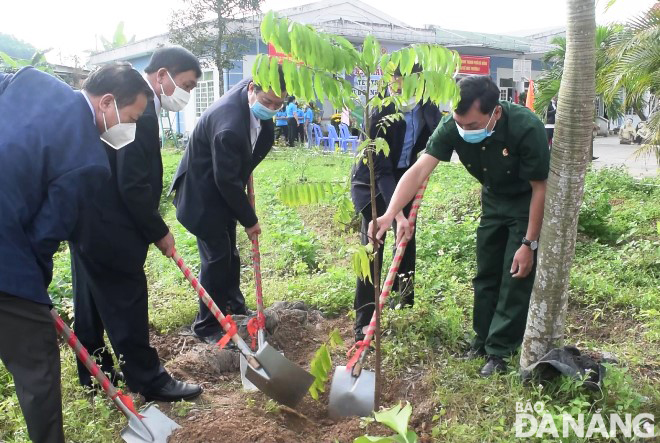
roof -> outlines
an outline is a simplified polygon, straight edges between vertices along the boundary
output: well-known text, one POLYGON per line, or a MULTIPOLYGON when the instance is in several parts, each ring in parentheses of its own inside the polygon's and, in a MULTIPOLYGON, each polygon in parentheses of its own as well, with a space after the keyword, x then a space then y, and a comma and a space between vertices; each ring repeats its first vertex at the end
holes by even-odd
MULTIPOLYGON (((279 14, 301 23, 312 25, 321 31, 341 35, 354 42, 361 42, 366 35, 372 34, 382 42, 395 42, 403 44, 422 43, 437 43, 449 48, 476 55, 495 55, 516 57, 523 54, 528 58, 538 58, 553 47, 541 39, 537 40, 532 37, 490 34, 447 29, 430 25, 423 28, 415 28, 359 0, 322 0, 317 2, 280 10, 279 14)), ((126 45, 113 50, 100 52, 91 56, 90 63, 95 65, 121 59, 125 60, 152 53, 157 47, 170 44, 166 33, 126 45)), ((261 16, 247 18, 246 28, 256 34, 261 16)), ((543 32, 534 36, 543 37, 543 32)))

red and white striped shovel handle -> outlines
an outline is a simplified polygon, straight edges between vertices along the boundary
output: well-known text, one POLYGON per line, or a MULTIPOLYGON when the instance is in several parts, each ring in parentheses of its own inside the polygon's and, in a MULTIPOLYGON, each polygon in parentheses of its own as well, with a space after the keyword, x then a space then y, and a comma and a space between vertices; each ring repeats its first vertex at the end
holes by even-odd
POLYGON ((258 369, 260 366, 241 337, 238 334, 238 329, 236 325, 229 315, 225 316, 217 306, 198 280, 192 275, 192 271, 186 266, 182 258, 174 247, 173 254, 171 258, 177 265, 198 295, 220 324, 226 334, 217 344, 222 348, 231 339, 253 367, 258 369))
MULTIPOLYGON (((379 309, 381 313, 387 299, 390 294, 409 240, 403 238, 398 245, 379 298, 379 309)), ((376 329, 376 313, 374 312, 364 339, 360 342, 356 344, 355 354, 350 359, 346 369, 351 369, 355 364, 364 350, 369 347, 376 329)), ((430 177, 427 177, 415 195, 411 209, 408 217, 408 221, 414 230, 418 211, 430 177)))
POLYGON ((57 332, 63 337, 74 352, 90 373, 97 380, 108 397, 113 401, 120 411, 130 419, 130 414, 134 414, 139 419, 143 418, 135 408, 132 400, 130 396, 123 394, 121 390, 116 389, 115 387, 89 354, 85 347, 80 342, 75 334, 63 320, 53 307, 50 312, 55 324, 57 332))
MULTIPOLYGON (((252 258, 255 277, 256 298, 257 312, 256 325, 252 327, 254 328, 263 335, 263 331, 265 331, 265 318, 264 314, 262 280, 260 264, 260 252, 258 236, 256 234, 252 240, 252 258)), ((255 198, 253 176, 250 175, 247 186, 249 200, 253 208, 256 209, 255 202, 255 198)), ((264 344, 259 343, 259 347, 264 344)), ((260 336, 260 340, 264 339, 260 336)))

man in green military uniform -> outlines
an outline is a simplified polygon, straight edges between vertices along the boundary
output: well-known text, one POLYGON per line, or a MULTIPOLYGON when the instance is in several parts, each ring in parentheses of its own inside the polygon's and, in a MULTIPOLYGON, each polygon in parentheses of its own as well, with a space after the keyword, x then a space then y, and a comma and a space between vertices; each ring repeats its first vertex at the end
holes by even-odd
MULTIPOLYGON (((459 81, 460 101, 452 116, 446 116, 434 132, 427 145, 426 151, 399 181, 386 213, 378 219, 378 231, 376 235, 379 239, 389 229, 395 216, 413 197, 419 187, 440 161, 449 161, 454 150, 464 166, 482 185, 482 216, 477 232, 477 274, 473 281, 474 292, 473 327, 476 335, 469 353, 471 357, 487 356, 487 360, 479 374, 490 377, 494 372, 507 370, 503 359, 515 352, 522 342, 535 272, 535 258, 542 221, 547 177, 549 170, 549 154, 544 124, 527 108, 499 100, 499 89, 488 76, 473 76, 459 81)), ((412 235, 412 228, 406 223, 398 223, 397 239, 412 235)))

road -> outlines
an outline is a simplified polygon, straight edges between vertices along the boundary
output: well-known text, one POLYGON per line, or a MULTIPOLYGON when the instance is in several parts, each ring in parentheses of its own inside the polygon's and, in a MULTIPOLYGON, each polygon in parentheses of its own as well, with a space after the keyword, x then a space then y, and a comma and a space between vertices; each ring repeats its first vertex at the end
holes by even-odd
POLYGON ((617 136, 602 137, 598 136, 594 142, 594 156, 599 158, 593 161, 593 166, 597 168, 619 166, 624 166, 632 176, 637 178, 648 177, 657 177, 658 169, 658 164, 655 157, 635 158, 634 153, 640 146, 635 144, 633 145, 621 145, 617 136))

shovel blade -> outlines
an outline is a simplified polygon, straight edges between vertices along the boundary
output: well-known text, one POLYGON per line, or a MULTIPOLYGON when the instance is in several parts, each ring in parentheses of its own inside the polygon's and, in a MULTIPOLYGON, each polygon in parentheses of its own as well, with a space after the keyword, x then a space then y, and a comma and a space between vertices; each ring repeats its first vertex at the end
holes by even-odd
POLYGON ((246 378, 246 370, 249 365, 246 358, 240 353, 240 368, 241 382, 244 390, 250 392, 257 391, 258 389, 251 381, 246 378))
POLYGON ((314 377, 306 371, 287 359, 266 342, 263 347, 257 351, 255 357, 261 366, 260 370, 256 370, 251 366, 247 364, 245 377, 265 394, 278 402, 290 407, 294 408, 306 394, 314 381, 314 377))
POLYGON ((332 381, 329 397, 329 414, 331 418, 335 419, 348 416, 358 416, 362 417, 371 415, 374 409, 375 389, 375 373, 362 369, 358 377, 354 377, 351 370, 349 370, 344 366, 338 366, 335 370, 332 381))
POLYGON ((130 417, 128 427, 122 430, 121 435, 122 439, 128 443, 167 443, 168 438, 175 429, 180 428, 178 424, 169 418, 154 405, 150 405, 140 412, 144 418, 130 417))

